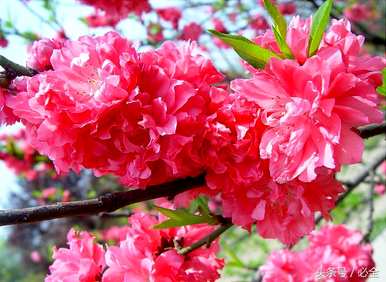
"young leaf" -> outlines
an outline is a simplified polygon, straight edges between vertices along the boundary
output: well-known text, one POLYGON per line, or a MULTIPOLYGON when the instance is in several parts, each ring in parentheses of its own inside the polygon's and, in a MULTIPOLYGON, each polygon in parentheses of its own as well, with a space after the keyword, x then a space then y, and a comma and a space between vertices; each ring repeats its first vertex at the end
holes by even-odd
POLYGON ((208 31, 220 39, 224 42, 229 45, 237 52, 240 57, 246 61, 251 65, 257 68, 263 68, 268 61, 273 57, 280 58, 277 54, 267 49, 261 47, 244 37, 239 35, 232 35, 219 32, 212 30, 208 31))
POLYGON ((208 206, 208 198, 204 196, 200 196, 190 202, 189 210, 191 213, 200 212, 201 215, 208 215, 210 214, 210 210, 208 206))
POLYGON ((272 18, 274 23, 274 27, 276 24, 277 28, 277 29, 282 38, 285 38, 286 36, 287 29, 287 25, 286 21, 284 17, 273 3, 269 0, 264 0, 264 4, 268 12, 272 18))
POLYGON ((188 225, 204 223, 211 224, 216 224, 217 220, 213 217, 209 215, 205 215, 203 216, 192 214, 186 209, 179 209, 173 210, 160 207, 156 206, 155 209, 161 213, 169 218, 168 220, 164 221, 152 227, 158 229, 175 227, 188 225))
POLYGON ((377 91, 380 95, 385 96, 386 96, 386 69, 385 67, 382 71, 383 82, 382 85, 377 88, 377 91))
POLYGON ((273 25, 272 28, 274 34, 277 42, 281 51, 285 56, 286 58, 290 58, 290 59, 294 58, 294 57, 291 50, 287 44, 285 40, 279 32, 276 25, 273 25))
POLYGON ((308 52, 308 56, 313 56, 316 52, 318 49, 323 36, 325 30, 329 22, 330 15, 333 3, 333 0, 327 0, 317 11, 313 16, 312 19, 312 24, 310 36, 309 41, 308 52))

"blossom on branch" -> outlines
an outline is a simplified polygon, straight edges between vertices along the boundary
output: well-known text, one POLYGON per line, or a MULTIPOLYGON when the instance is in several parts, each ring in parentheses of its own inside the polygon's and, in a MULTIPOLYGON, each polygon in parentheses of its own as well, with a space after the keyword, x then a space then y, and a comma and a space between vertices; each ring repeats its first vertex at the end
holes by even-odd
POLYGON ((284 243, 289 245, 297 242, 300 238, 313 230, 314 226, 314 217, 316 212, 321 212, 325 218, 329 218, 329 212, 334 206, 335 201, 340 193, 344 191, 342 185, 334 179, 334 175, 330 171, 322 169, 318 170, 318 177, 313 181, 309 183, 293 180, 283 184, 275 182, 270 175, 268 161, 261 159, 259 155, 259 145, 263 135, 267 128, 261 121, 261 112, 255 104, 237 96, 231 95, 228 100, 212 119, 206 142, 203 147, 207 148, 205 152, 207 168, 207 183, 209 188, 221 193, 223 216, 231 218, 234 224, 250 229, 252 224, 256 224, 257 231, 262 237, 278 239, 284 243))
POLYGON ((321 228, 321 230, 312 232, 308 237, 310 244, 304 251, 297 252, 286 250, 282 250, 272 253, 265 264, 260 268, 263 275, 263 282, 270 282, 297 281, 301 282, 312 281, 366 281, 369 276, 375 272, 375 265, 372 256, 372 249, 371 245, 361 243, 362 235, 359 231, 350 230, 343 225, 328 225, 321 228))
POLYGON ((61 281, 68 282, 72 281, 87 282, 92 282, 99 281, 99 279, 105 266, 104 250, 102 246, 96 243, 94 237, 87 232, 84 231, 79 233, 72 229, 68 233, 67 237, 69 248, 64 248, 54 249, 54 255, 53 253, 54 262, 50 267, 50 274, 45 278, 45 282, 54 282, 61 281))
POLYGON ((66 41, 62 48, 54 50, 50 60, 52 64, 52 70, 39 73, 33 77, 20 77, 14 81, 14 90, 18 94, 9 98, 9 105, 17 116, 21 118, 27 129, 26 133, 33 146, 52 160, 59 171, 66 172, 71 169, 78 171, 84 168, 93 169, 96 175, 113 174, 119 177, 126 185, 144 186, 161 183, 177 178, 198 175, 203 169, 197 152, 207 116, 213 112, 212 96, 224 90, 211 84, 221 82, 223 77, 201 53, 194 43, 184 43, 177 45, 171 42, 164 43, 160 48, 138 54, 129 41, 121 37, 117 33, 111 32, 99 37, 82 37, 77 41, 66 41))
POLYGON ((95 12, 93 15, 89 16, 87 21, 94 27, 101 26, 114 26, 121 20, 127 18, 130 14, 134 14, 140 17, 142 14, 150 12, 151 8, 150 4, 148 0, 88 0, 78 0, 87 5, 93 6, 95 8, 95 12))
MULTIPOLYGON (((297 61, 285 59, 281 60, 275 58, 271 59, 262 71, 254 70, 251 79, 240 79, 232 81, 231 87, 237 94, 256 104, 261 110, 262 122, 267 126, 260 144, 260 157, 269 160, 269 171, 275 181, 282 183, 297 179, 308 183, 317 178, 316 169, 321 167, 339 171, 342 164, 351 164, 360 162, 363 150, 363 141, 351 128, 380 122, 384 119, 382 112, 378 107, 380 100, 375 88, 381 84, 381 70, 386 64, 386 59, 379 57, 359 56, 364 38, 351 34, 349 23, 343 20, 334 22, 324 38, 322 45, 314 57, 307 58, 308 37, 310 21, 304 21, 298 18, 294 18, 288 28, 287 41, 297 61)), ((278 47, 271 34, 268 32, 255 40, 258 44, 278 52, 278 47)))

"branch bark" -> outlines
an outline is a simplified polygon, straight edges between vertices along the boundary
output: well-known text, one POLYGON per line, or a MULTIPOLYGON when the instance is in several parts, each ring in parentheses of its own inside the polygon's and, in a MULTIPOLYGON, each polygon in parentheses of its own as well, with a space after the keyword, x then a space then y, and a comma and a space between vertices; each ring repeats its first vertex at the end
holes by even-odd
POLYGON ((386 133, 386 122, 384 122, 380 124, 372 124, 367 126, 361 127, 360 126, 357 130, 358 133, 361 137, 366 139, 377 135, 384 134, 386 133))
POLYGON ((118 209, 131 204, 163 197, 173 197, 180 193, 184 192, 191 189, 197 188, 205 184, 205 175, 203 174, 197 177, 190 177, 163 184, 151 186, 145 189, 139 189, 121 192, 108 193, 99 197, 100 198, 80 201, 61 203, 50 205, 19 209, 0 210, 0 226, 35 222, 39 221, 50 220, 58 218, 97 214, 103 212, 112 212, 118 209))
POLYGON ((38 73, 34 70, 20 65, 12 61, 1 55, 0 56, 0 64, 4 69, 6 73, 6 77, 11 80, 18 76, 32 76, 38 73))

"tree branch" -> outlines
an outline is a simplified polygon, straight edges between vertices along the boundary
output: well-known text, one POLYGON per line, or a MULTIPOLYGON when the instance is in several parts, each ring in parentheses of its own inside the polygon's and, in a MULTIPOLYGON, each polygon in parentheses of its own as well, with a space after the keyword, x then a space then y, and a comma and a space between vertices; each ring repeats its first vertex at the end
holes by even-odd
POLYGON ((360 127, 357 129, 357 133, 363 138, 369 138, 378 135, 385 134, 386 132, 386 122, 384 122, 380 124, 373 124, 361 127, 360 127))
POLYGON ((12 61, 1 55, 0 56, 0 66, 3 67, 6 73, 6 77, 11 80, 18 76, 32 76, 38 73, 34 70, 26 67, 24 67, 12 61))
POLYGON ((227 230, 233 226, 233 224, 231 223, 225 223, 220 225, 217 229, 200 240, 195 242, 191 245, 178 250, 178 253, 182 255, 186 255, 191 252, 205 245, 209 247, 212 242, 223 233, 227 230))
POLYGON ((106 212, 103 212, 97 215, 100 217, 105 218, 116 218, 127 217, 127 218, 131 216, 134 213, 130 212, 114 212, 110 213, 106 212))
POLYGON ((61 203, 50 205, 19 209, 0 210, 0 226, 35 222, 59 218, 76 216, 97 214, 103 212, 112 212, 118 209, 131 204, 163 197, 173 197, 180 193, 184 192, 191 189, 199 187, 205 184, 205 175, 203 174, 197 177, 190 177, 163 184, 151 186, 145 189, 139 189, 121 192, 108 193, 99 197, 100 198, 86 200, 61 203))

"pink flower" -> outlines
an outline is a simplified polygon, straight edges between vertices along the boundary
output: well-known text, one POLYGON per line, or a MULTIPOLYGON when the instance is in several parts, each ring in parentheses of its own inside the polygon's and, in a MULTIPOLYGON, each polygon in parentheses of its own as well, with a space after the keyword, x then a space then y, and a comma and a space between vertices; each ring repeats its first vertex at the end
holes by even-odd
POLYGON ((217 18, 213 18, 212 20, 212 24, 213 24, 215 30, 219 32, 226 33, 227 33, 227 29, 224 24, 224 23, 221 19, 217 18))
POLYGON ((108 241, 113 241, 117 243, 118 243, 126 239, 127 236, 130 229, 129 227, 125 226, 121 227, 113 226, 106 230, 103 230, 102 232, 102 236, 103 240, 108 241))
MULTIPOLYGON (((24 77, 19 78, 14 81, 15 91, 19 92, 10 102, 14 108, 14 112, 25 120, 26 132, 33 146, 54 160, 58 170, 67 171, 71 168, 78 170, 84 166, 103 166, 103 162, 109 162, 106 158, 102 159, 101 153, 109 151, 106 145, 106 136, 100 136, 107 133, 95 132, 97 121, 103 116, 107 117, 113 111, 117 109, 128 96, 130 91, 134 88, 137 80, 136 69, 138 69, 137 55, 129 42, 115 33, 109 33, 104 36, 95 38, 89 37, 83 37, 78 41, 67 41, 61 49, 54 50, 51 60, 53 71, 43 72, 30 78, 24 77), (59 124, 66 131, 57 130, 59 124), (90 146, 96 146, 89 151, 90 146), (86 142, 91 142, 85 147, 86 142)), ((109 152, 110 156, 115 155, 113 150, 109 152)))
POLYGON ((120 17, 114 14, 112 15, 106 14, 106 12, 98 10, 96 10, 93 14, 86 16, 85 19, 87 23, 88 26, 94 28, 108 26, 114 27, 118 24, 121 19, 120 17))
POLYGON ((174 241, 180 241, 182 245, 181 247, 189 245, 200 239, 213 230, 210 226, 197 225, 167 230, 159 230, 151 229, 153 225, 159 222, 154 216, 139 213, 132 216, 130 219, 131 226, 128 231, 128 236, 117 246, 109 247, 106 254, 106 262, 109 267, 103 275, 102 282, 116 282, 134 280, 139 282, 152 281, 168 281, 185 282, 214 281, 219 277, 218 271, 223 265, 222 260, 216 258, 215 253, 218 249, 218 245, 217 241, 212 244, 210 248, 201 248, 194 251, 185 256, 179 255, 174 246, 174 241))
POLYGON ((64 39, 42 39, 33 42, 32 46, 28 49, 27 66, 40 72, 52 69, 51 61, 50 61, 54 50, 62 48, 64 43, 64 39))
POLYGON ((62 200, 63 202, 67 202, 70 201, 71 196, 71 192, 69 190, 65 190, 63 191, 62 200))
MULTIPOLYGON (((307 57, 308 45, 309 33, 310 31, 311 19, 302 19, 298 16, 294 16, 290 22, 287 29, 286 41, 294 56, 297 61, 302 64, 304 63, 307 57)), ((273 51, 280 54, 280 50, 277 44, 274 36, 271 30, 267 30, 264 34, 258 36, 254 41, 259 45, 265 48, 271 49, 273 51)))
POLYGON ((374 271, 374 263, 371 257, 372 253, 372 249, 370 245, 361 243, 362 235, 357 231, 348 230, 344 225, 327 225, 319 231, 314 231, 309 237, 310 245, 302 251, 296 252, 286 250, 282 250, 272 253, 265 264, 261 268, 264 282, 295 281, 303 282, 316 281, 327 278, 325 273, 332 269, 336 271, 340 270, 344 271, 326 280, 327 281, 366 281, 373 268, 374 271), (360 274, 364 269, 368 271, 360 274))
POLYGON ((55 196, 56 192, 57 192, 57 188, 55 187, 48 187, 50 188, 46 188, 42 190, 42 197, 45 199, 55 196))
POLYGON ((105 25, 114 26, 121 20, 127 18, 129 14, 133 13, 140 17, 143 14, 151 11, 151 7, 148 0, 113 0, 115 1, 107 0, 79 0, 83 3, 92 6, 96 9, 94 15, 88 17, 89 23, 95 26, 101 26, 105 25))
POLYGON ((0 35, 0 46, 1 48, 5 48, 7 47, 9 42, 8 41, 3 35, 0 35))
POLYGON ((280 11, 283 15, 293 15, 296 11, 296 5, 293 0, 288 2, 280 3, 278 7, 280 11))
MULTIPOLYGON (((309 59, 302 65, 290 60, 271 59, 263 71, 256 72, 251 79, 233 81, 231 87, 237 94, 258 105, 262 110, 262 122, 269 127, 264 133, 260 145, 260 156, 264 159, 269 159, 269 167, 270 173, 274 180, 282 184, 296 178, 306 182, 313 181, 317 177, 316 168, 323 167, 339 171, 341 164, 350 164, 360 162, 363 149, 363 141, 351 128, 372 123, 382 122, 383 118, 382 112, 377 109, 379 99, 375 89, 375 83, 369 79, 369 71, 365 72, 366 66, 356 65, 350 73, 340 50, 336 48, 322 48, 315 56, 309 59), (357 72, 360 67, 363 71, 357 72)), ((373 75, 378 75, 381 69, 372 69, 373 75)))
POLYGON ((375 265, 372 257, 372 249, 371 245, 361 243, 362 239, 362 234, 358 231, 351 230, 342 225, 328 225, 317 231, 313 231, 309 237, 310 245, 305 257, 314 262, 315 268, 318 267, 318 270, 326 271, 330 268, 345 268, 349 273, 353 273, 352 281, 366 281, 369 273, 365 273, 364 277, 360 277, 360 270, 364 269, 371 270, 375 265))
POLYGON ((35 262, 33 263, 37 263, 41 262, 42 259, 40 253, 37 251, 33 251, 30 253, 30 257, 31 261, 35 262))
POLYGON ((384 195, 385 193, 385 185, 383 184, 377 184, 374 189, 375 192, 380 196, 384 195))
POLYGON ((344 10, 344 16, 351 21, 356 22, 364 21, 370 19, 372 15, 372 13, 368 6, 365 4, 355 3, 355 4, 349 7, 344 10))
POLYGON ((211 62, 203 56, 195 44, 185 43, 178 45, 168 41, 158 49, 138 54, 127 40, 112 32, 103 36, 95 37, 82 37, 77 41, 67 41, 61 49, 54 50, 51 60, 53 70, 40 73, 31 78, 24 77, 14 81, 14 87, 18 94, 12 98, 9 104, 27 127, 27 134, 33 146, 53 160, 58 171, 79 170, 83 168, 92 169, 97 175, 116 174, 126 185, 145 186, 154 183, 161 183, 179 177, 198 175, 202 170, 202 165, 197 152, 207 116, 214 110, 211 99, 212 94, 224 90, 210 85, 222 81, 222 75, 216 70, 211 62))
POLYGON ((5 89, 1 87, 0 88, 0 126, 4 124, 12 124, 14 123, 19 119, 13 114, 12 109, 10 109, 7 105, 7 101, 9 97, 11 94, 5 89))
POLYGON ((191 22, 183 27, 180 37, 181 40, 187 40, 198 41, 198 40, 201 35, 203 31, 202 27, 196 23, 195 22, 191 22))
MULTIPOLYGON (((268 259, 264 265, 260 267, 260 270, 263 275, 263 282, 290 282, 294 281, 299 282, 314 281, 312 280, 306 280, 308 275, 312 270, 311 268, 304 259, 301 254, 284 249, 278 251, 272 252, 268 259)), ((317 272, 317 269, 314 270, 317 272)))
POLYGON ((67 237, 69 248, 54 249, 54 255, 53 253, 54 262, 50 267, 50 274, 45 278, 45 282, 54 282, 61 281, 68 282, 72 281, 87 282, 93 282, 98 281, 102 273, 102 271, 105 265, 104 256, 104 251, 102 247, 94 242, 94 237, 86 232, 77 233, 73 228, 68 233, 67 237))
POLYGON ((177 29, 179 21, 182 15, 182 13, 180 9, 176 7, 169 7, 165 8, 162 8, 156 9, 157 14, 164 20, 170 22, 175 30, 176 29, 177 29))
POLYGON ((325 34, 323 40, 321 44, 321 48, 326 47, 332 47, 339 48, 343 56, 344 59, 348 64, 350 59, 357 59, 362 47, 365 38, 361 35, 356 35, 351 32, 351 23, 345 19, 337 20, 333 19, 331 25, 329 29, 325 34))
POLYGON ((294 243, 300 238, 313 230, 314 226, 314 217, 316 212, 321 212, 325 218, 329 218, 329 210, 333 208, 339 193, 343 192, 343 188, 334 178, 333 174, 325 170, 318 170, 318 177, 313 181, 309 183, 293 180, 283 184, 276 183, 270 176, 268 161, 262 160, 259 155, 259 145, 266 128, 261 122, 261 117, 256 104, 247 101, 243 98, 231 95, 221 109, 217 111, 210 124, 206 143, 202 146, 205 153, 205 162, 207 166, 207 184, 210 189, 221 192, 222 206, 222 214, 226 217, 230 217, 234 224, 250 229, 252 224, 256 224, 258 233, 265 238, 276 238, 289 245, 294 243))
POLYGON ((269 28, 268 22, 266 20, 263 16, 259 15, 256 15, 251 18, 250 23, 249 23, 251 28, 257 31, 264 31, 269 28))

